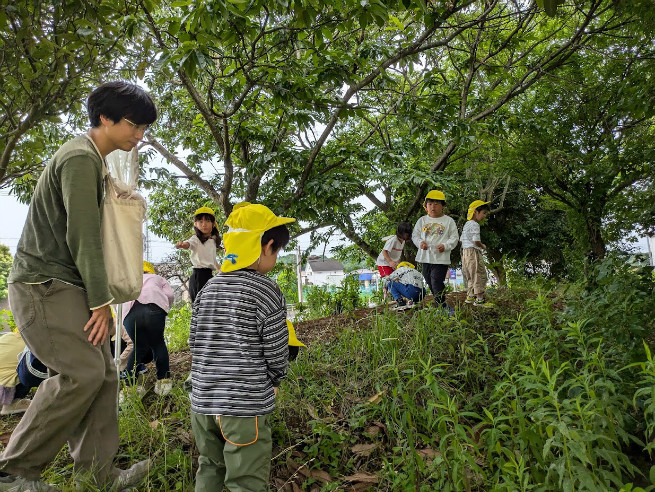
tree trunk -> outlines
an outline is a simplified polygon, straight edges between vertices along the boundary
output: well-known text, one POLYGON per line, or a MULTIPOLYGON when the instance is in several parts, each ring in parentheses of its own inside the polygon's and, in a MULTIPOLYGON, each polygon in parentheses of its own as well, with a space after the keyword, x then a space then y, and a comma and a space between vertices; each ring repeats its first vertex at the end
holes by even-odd
POLYGON ((498 286, 506 286, 507 282, 506 271, 503 264, 502 257, 499 253, 493 251, 487 250, 487 256, 491 261, 486 264, 496 278, 498 282, 498 286))
POLYGON ((589 240, 590 250, 588 255, 592 263, 602 259, 606 256, 606 246, 601 233, 601 228, 600 215, 597 217, 587 217, 585 221, 589 240))

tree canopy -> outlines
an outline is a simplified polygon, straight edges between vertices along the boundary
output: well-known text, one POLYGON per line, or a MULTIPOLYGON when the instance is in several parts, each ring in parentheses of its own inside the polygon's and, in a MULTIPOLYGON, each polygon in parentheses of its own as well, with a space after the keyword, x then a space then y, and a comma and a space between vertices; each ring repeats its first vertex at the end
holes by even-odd
MULTIPOLYGON (((467 203, 483 196, 498 214, 515 199, 531 203, 534 211, 559 208, 567 212, 568 221, 555 221, 564 236, 572 229, 593 257, 602 257, 605 242, 622 234, 634 220, 647 229, 653 218, 644 202, 652 191, 652 77, 653 15, 644 1, 585 0, 568 4, 553 1, 532 3, 504 0, 425 2, 421 0, 308 2, 146 0, 134 3, 90 2, 37 3, 17 10, 5 5, 0 12, 8 33, 2 40, 4 73, 20 74, 5 88, 11 96, 2 128, 6 166, 0 161, 0 182, 27 197, 30 183, 43 165, 42 161, 69 129, 82 127, 81 98, 91 85, 107 78, 141 79, 155 96, 161 116, 144 143, 149 164, 143 175, 152 192, 151 223, 156 232, 173 241, 189 230, 188 215, 202 203, 212 202, 225 217, 239 200, 258 201, 300 220, 294 234, 310 232, 315 243, 325 239, 316 231, 340 232, 370 258, 379 254, 380 238, 393 232, 398 221, 418 219, 426 190, 437 187, 446 191, 451 214, 461 217, 467 203), (15 128, 37 92, 49 92, 28 82, 48 69, 66 78, 65 98, 53 99, 41 119, 22 134, 15 128), (52 20, 34 24, 33 38, 50 38, 34 67, 14 54, 24 35, 11 24, 31 16, 52 20), (605 206, 608 198, 633 206, 628 216, 605 206), (157 153, 180 171, 175 173, 153 166, 157 153), (480 168, 484 182, 476 182, 470 170, 480 168), (583 186, 592 180, 595 192, 590 196, 583 186), (590 210, 600 211, 594 223, 589 225, 590 210), (61 42, 48 34, 62 28, 61 42), (62 113, 69 117, 69 128, 60 121, 62 113)), ((499 244, 509 240, 509 231, 497 230, 499 244)), ((517 241, 513 256, 525 257, 517 241)))

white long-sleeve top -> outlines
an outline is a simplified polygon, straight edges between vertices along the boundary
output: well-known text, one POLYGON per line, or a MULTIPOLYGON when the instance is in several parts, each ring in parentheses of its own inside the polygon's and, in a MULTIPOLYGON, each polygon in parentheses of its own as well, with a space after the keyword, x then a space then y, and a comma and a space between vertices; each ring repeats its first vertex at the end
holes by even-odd
POLYGON ((418 249, 416 257, 416 261, 421 263, 440 264, 450 265, 450 252, 458 245, 459 237, 455 221, 450 217, 446 215, 435 218, 425 215, 418 220, 414 227, 412 235, 412 240, 418 249), (422 240, 428 244, 428 249, 424 250, 419 247, 422 240), (437 248, 439 244, 443 244, 445 248, 443 252, 439 252, 437 248))

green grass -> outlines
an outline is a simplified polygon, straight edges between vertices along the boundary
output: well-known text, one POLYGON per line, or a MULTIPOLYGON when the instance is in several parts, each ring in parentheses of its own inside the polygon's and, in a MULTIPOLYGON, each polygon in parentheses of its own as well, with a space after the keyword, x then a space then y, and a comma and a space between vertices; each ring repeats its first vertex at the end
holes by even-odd
MULTIPOLYGON (((633 279, 619 279, 586 294, 578 288, 577 299, 564 299, 544 292, 500 290, 494 293, 498 308, 489 311, 465 306, 452 319, 432 307, 403 314, 387 311, 375 314, 365 322, 347 317, 334 339, 313 343, 292 363, 279 395, 273 425, 275 445, 271 486, 295 483, 303 490, 345 490, 349 483, 344 477, 369 477, 371 490, 393 491, 477 490, 481 491, 624 490, 653 490, 650 453, 655 446, 655 370, 648 345, 622 333, 616 323, 618 306, 626 310, 630 329, 652 337, 654 316, 644 305, 643 289, 652 289, 652 277, 639 288, 633 279), (594 310, 584 299, 598 299, 594 310)), ((150 393, 140 402, 135 396, 120 414, 121 438, 119 464, 126 465, 151 456, 156 468, 140 490, 192 490, 195 452, 190 431, 188 399, 181 386, 187 372, 178 375, 174 392, 165 399, 150 393)), ((48 479, 66 489, 73 482, 70 459, 64 450, 48 471, 48 479)), ((168 337, 182 346, 188 332, 188 313, 181 310, 170 317, 168 337)))

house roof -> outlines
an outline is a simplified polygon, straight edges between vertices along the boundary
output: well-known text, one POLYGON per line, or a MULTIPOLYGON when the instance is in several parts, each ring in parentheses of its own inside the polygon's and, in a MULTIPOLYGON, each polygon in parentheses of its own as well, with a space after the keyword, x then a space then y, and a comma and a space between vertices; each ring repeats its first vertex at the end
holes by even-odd
POLYGON ((316 272, 337 271, 343 271, 344 269, 343 264, 340 262, 335 260, 315 261, 310 260, 308 263, 312 271, 316 272))

